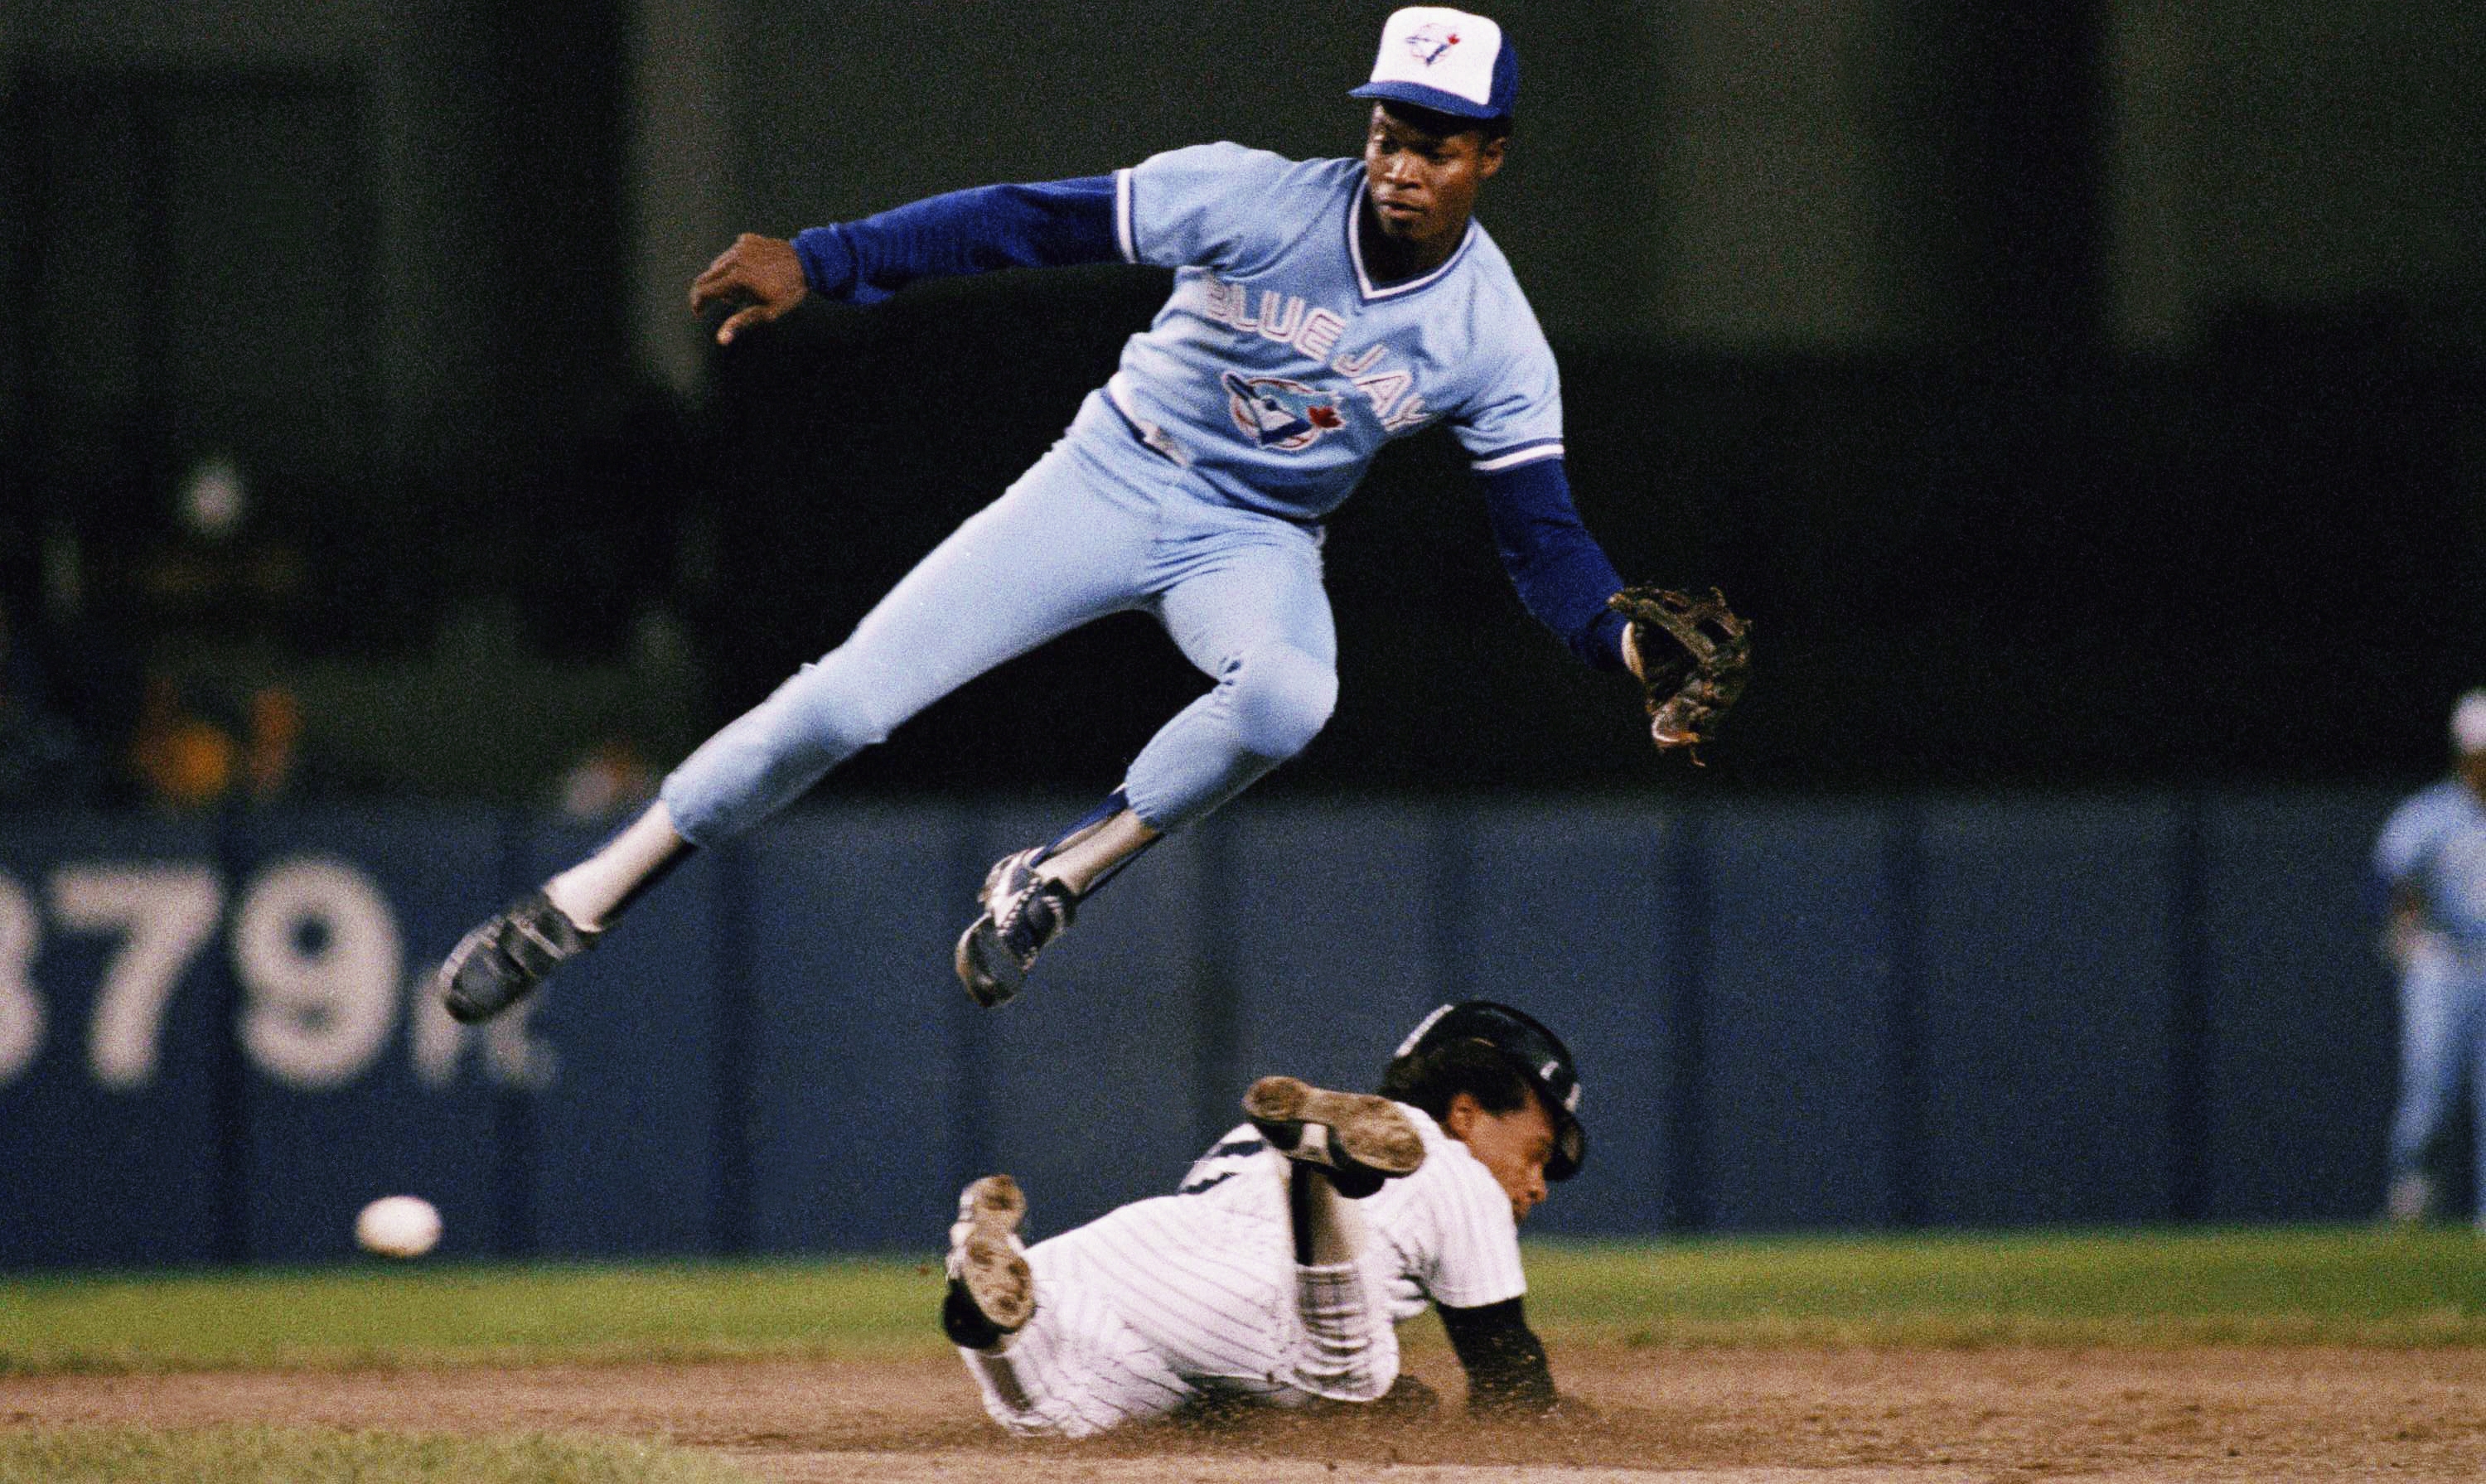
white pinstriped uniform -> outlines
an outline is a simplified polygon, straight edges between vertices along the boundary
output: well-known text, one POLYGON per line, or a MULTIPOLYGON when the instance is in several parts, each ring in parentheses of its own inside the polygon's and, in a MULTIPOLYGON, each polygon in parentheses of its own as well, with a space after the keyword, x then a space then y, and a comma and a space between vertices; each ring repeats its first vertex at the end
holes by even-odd
POLYGON ((1314 1395, 1365 1401, 1387 1389, 1399 1369, 1395 1324, 1418 1316, 1432 1301, 1464 1307, 1504 1302, 1526 1292, 1509 1198, 1487 1168, 1421 1111, 1407 1109, 1427 1148, 1423 1167, 1360 1202, 1369 1236, 1359 1271, 1296 1267, 1286 1197, 1287 1161, 1241 1125, 1193 1166, 1179 1194, 1139 1201, 1030 1248, 1036 1312, 997 1353, 961 1350, 990 1415, 1014 1434, 1079 1437, 1172 1410, 1196 1394, 1224 1394, 1293 1406, 1314 1395), (1298 1306, 1308 1304, 1349 1321, 1346 1344, 1313 1345, 1298 1306))

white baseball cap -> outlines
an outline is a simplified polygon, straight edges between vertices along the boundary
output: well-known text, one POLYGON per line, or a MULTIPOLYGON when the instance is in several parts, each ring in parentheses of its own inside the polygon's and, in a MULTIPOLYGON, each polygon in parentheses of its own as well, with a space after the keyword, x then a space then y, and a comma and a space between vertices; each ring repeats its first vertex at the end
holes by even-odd
POLYGON ((1489 18, 1444 7, 1417 6, 1396 10, 1385 24, 1370 81, 1351 91, 1352 96, 1396 100, 1465 119, 1499 120, 1511 116, 1518 81, 1516 55, 1500 26, 1489 18))
POLYGON ((2450 730, 2452 740, 2457 750, 2463 753, 2486 752, 2486 689, 2475 689, 2468 692, 2459 699, 2451 714, 2450 730))

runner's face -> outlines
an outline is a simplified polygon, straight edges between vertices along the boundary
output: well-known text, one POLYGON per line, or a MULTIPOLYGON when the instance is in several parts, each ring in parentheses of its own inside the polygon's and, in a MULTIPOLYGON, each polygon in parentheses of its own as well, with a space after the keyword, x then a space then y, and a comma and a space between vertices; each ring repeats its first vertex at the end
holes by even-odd
POLYGON ((1491 1171, 1509 1198, 1515 1222, 1525 1220, 1533 1208, 1547 1198, 1545 1168, 1555 1145, 1556 1128, 1541 1100, 1532 1094, 1518 1109, 1506 1113, 1490 1113, 1471 1094, 1464 1092, 1453 1094, 1445 1124, 1446 1131, 1466 1144, 1472 1154, 1491 1171))
POLYGON ((1390 113, 1377 103, 1371 112, 1364 161, 1374 217, 1387 236, 1412 244, 1432 245, 1454 240, 1466 229, 1479 186, 1501 169, 1507 139, 1487 140, 1481 130, 1470 129, 1447 135, 1434 134, 1390 113))

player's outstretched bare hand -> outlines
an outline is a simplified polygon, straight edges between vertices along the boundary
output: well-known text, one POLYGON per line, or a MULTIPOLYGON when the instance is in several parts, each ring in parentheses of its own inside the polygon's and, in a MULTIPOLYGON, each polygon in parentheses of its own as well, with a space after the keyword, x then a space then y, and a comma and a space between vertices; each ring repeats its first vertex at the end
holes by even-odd
POLYGON ((747 326, 773 321, 795 308, 809 293, 801 263, 789 240, 743 233, 694 280, 690 291, 690 307, 696 315, 716 304, 738 303, 742 305, 717 327, 716 338, 720 344, 729 344, 747 326))

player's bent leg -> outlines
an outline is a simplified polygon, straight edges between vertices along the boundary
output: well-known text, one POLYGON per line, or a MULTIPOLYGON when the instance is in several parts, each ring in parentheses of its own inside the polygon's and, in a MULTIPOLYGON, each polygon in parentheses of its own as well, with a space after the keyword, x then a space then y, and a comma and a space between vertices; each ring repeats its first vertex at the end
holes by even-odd
POLYGON ((1236 655, 1220 668, 1218 686, 1192 703, 1153 736, 1132 764, 1126 787, 1134 809, 1160 830, 1170 834, 1207 815, 1304 749, 1325 725, 1336 705, 1338 683, 1334 661, 1291 645, 1272 643, 1236 655))
POLYGON ((1403 1108, 1383 1097, 1320 1089, 1291 1077, 1264 1077, 1254 1084, 1243 1100, 1244 1112, 1260 1135, 1288 1159, 1288 1204, 1293 1242, 1298 1338, 1282 1368, 1289 1386, 1305 1395, 1341 1402, 1369 1402, 1386 1394, 1397 1373, 1400 1354, 1386 1304, 1372 1291, 1361 1264, 1367 1232, 1357 1200, 1422 1168, 1425 1154, 1421 1135, 1403 1108))
POLYGON ((1010 1175, 997 1174, 977 1179, 961 1192, 958 1217, 952 1226, 946 1267, 948 1284, 943 1312, 943 1329, 953 1342, 966 1349, 992 1349, 1025 1325, 1036 1309, 1034 1278, 1017 1232, 1026 1213, 1025 1197, 1010 1175))
POLYGON ((1384 1181, 1409 1174, 1421 1168, 1426 1155, 1421 1135, 1400 1105, 1377 1095, 1330 1091, 1289 1077, 1274 1076, 1258 1079, 1244 1096, 1243 1111, 1261 1136, 1291 1161, 1319 1168, 1348 1199, 1377 1193, 1384 1181))
POLYGON ((963 986, 980 1004, 995 1008, 1017 996, 1041 950, 1069 929, 1079 901, 1173 828, 1213 810, 1308 744, 1331 713, 1337 690, 1334 669, 1287 646, 1275 646, 1229 666, 1226 680, 1161 730, 1135 763, 1131 782, 1110 799, 1107 808, 1056 841, 1018 852, 994 864, 978 896, 982 912, 958 939, 953 964, 963 986), (1131 801, 1152 795, 1162 801, 1152 811, 1131 801))
POLYGON ((1047 453, 1000 499, 969 518, 891 590, 839 647, 792 676, 766 700, 708 740, 665 780, 662 795, 687 838, 707 845, 748 829, 800 796, 834 767, 976 676, 1082 624, 1144 602, 1145 561, 1152 525, 1145 505, 1116 482, 1115 474, 1067 441, 1047 453))
POLYGON ((1398 1371, 1399 1352, 1386 1303, 1371 1291, 1361 1263, 1367 1233, 1357 1200, 1421 1168, 1425 1154, 1420 1133, 1399 1105, 1376 1096, 1327 1091, 1290 1078, 1267 1077, 1257 1082, 1243 1099, 1245 1112, 1264 1139, 1288 1157, 1288 1203, 1293 1241, 1298 1337, 1283 1367, 1287 1383, 1300 1393, 1332 1401, 1367 1403, 1386 1395, 1398 1371))
POLYGON ((1149 525, 1144 504, 1115 485, 1112 472, 1064 442, 1040 460, 1000 499, 967 520, 891 591, 840 647, 787 680, 767 699, 708 739, 666 778, 657 805, 602 849, 471 931, 434 976, 445 1006, 462 1022, 489 1018, 527 995, 554 969, 593 945, 607 921, 698 844, 709 844, 740 833, 783 808, 843 760, 970 678, 1081 623, 1141 602, 1149 525))
POLYGON ((995 1006, 1016 996, 1040 950, 1069 926, 1077 903, 1158 838, 1205 814, 1310 743, 1330 716, 1337 695, 1335 630, 1320 584, 1317 538, 1304 528, 1269 517, 1182 499, 1159 505, 1161 547, 1179 554, 1156 572, 1158 615, 1184 653, 1218 683, 1152 738, 1113 801, 1060 838, 997 862, 979 895, 982 913, 958 940, 953 963, 961 982, 981 1004, 995 1006))
POLYGON ((1076 1258, 1053 1244, 1029 1251, 1018 1247, 1016 1232, 1026 1205, 1014 1183, 998 1175, 976 1181, 962 1194, 959 1222, 953 1227, 950 1294, 944 1301, 943 1323, 993 1419, 1014 1435, 1080 1438, 1172 1410, 1193 1395, 1191 1388, 1100 1299, 1076 1258))
POLYGON ((1125 784, 1136 812, 1159 830, 1173 834, 1203 817, 1311 743, 1335 708, 1338 693, 1336 631, 1321 579, 1318 539, 1311 533, 1281 521, 1224 512, 1202 517, 1222 524, 1204 556, 1164 589, 1158 602, 1159 618, 1185 656, 1216 684, 1156 733, 1134 761, 1125 784))

